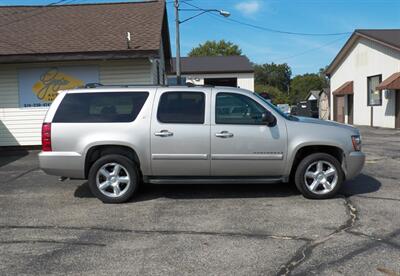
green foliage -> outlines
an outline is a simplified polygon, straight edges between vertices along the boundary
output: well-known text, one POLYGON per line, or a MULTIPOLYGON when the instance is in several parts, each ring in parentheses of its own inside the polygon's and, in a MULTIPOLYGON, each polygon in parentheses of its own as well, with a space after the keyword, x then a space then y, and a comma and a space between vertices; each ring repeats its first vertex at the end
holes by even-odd
POLYGON ((288 91, 290 83, 292 73, 290 67, 286 63, 282 64, 278 64, 272 63, 271 64, 265 63, 267 64, 254 65, 255 75, 255 83, 275 87, 282 91, 288 91))
POLYGON ((296 103, 305 99, 310 90, 320 90, 325 87, 326 87, 326 80, 319 75, 319 74, 312 73, 308 73, 303 75, 299 75, 295 77, 291 80, 290 97, 291 103, 296 103))
POLYGON ((231 42, 223 40, 219 40, 221 41, 207 41, 204 43, 199 45, 191 50, 188 55, 189 57, 202 56, 225 56, 240 55, 242 54, 242 50, 240 49, 238 45, 236 45, 231 42))
POLYGON ((321 79, 322 79, 324 84, 324 88, 326 88, 330 86, 330 81, 328 77, 325 73, 325 72, 328 67, 328 65, 323 68, 320 68, 319 71, 319 75, 321 79))
POLYGON ((258 93, 267 93, 271 98, 273 104, 281 104, 288 103, 289 101, 288 93, 285 93, 278 89, 278 88, 268 85, 256 84, 255 87, 255 91, 258 93))

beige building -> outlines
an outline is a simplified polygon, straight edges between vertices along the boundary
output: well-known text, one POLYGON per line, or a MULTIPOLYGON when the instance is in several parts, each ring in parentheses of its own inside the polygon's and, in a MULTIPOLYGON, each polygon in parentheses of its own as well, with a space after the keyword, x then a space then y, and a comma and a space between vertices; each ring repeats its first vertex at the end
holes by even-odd
POLYGON ((400 29, 392 29, 390 30, 356 30, 349 39, 329 66, 327 72, 330 77, 331 91, 331 103, 333 103, 333 108, 331 108, 331 118, 337 121, 351 124, 393 128, 400 128, 400 29))
POLYGON ((40 7, 1 7, 0 13, 0 146, 41 145, 41 125, 48 107, 59 89, 69 89, 90 83, 113 84, 157 84, 166 82, 165 64, 169 62, 171 55, 167 17, 164 1, 153 2, 104 4, 65 5, 40 7), (5 16, 14 13, 13 17, 5 16))

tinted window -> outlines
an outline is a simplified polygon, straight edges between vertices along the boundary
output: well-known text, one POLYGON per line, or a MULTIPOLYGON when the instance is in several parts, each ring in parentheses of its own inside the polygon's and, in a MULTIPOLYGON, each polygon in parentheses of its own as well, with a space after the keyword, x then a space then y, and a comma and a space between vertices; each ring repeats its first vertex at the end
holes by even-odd
POLYGON ((117 122, 133 122, 142 108, 148 96, 148 92, 118 92, 96 93, 90 92, 88 93, 73 93, 65 95, 54 117, 53 122, 117 122))
POLYGON ((216 120, 215 118, 217 124, 238 124, 255 125, 263 124, 262 119, 265 110, 262 106, 252 99, 246 96, 238 94, 228 93, 218 93, 216 97, 216 120))
POLYGON ((202 124, 204 123, 205 105, 205 94, 200 92, 167 92, 162 94, 159 104, 158 109, 157 117, 160 122, 165 123, 202 124))

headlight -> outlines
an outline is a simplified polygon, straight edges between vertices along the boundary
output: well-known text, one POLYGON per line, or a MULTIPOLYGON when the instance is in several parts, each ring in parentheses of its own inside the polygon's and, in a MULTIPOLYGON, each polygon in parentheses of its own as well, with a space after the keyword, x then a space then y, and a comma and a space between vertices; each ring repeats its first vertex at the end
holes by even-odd
POLYGON ((359 135, 353 135, 355 136, 351 136, 352 140, 353 147, 355 151, 361 151, 361 143, 362 145, 361 136, 359 135))

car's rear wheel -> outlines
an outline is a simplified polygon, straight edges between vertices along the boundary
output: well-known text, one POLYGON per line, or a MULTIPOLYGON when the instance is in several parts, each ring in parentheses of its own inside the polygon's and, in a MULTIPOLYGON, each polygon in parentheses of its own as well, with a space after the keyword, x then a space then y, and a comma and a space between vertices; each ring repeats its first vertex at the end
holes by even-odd
POLYGON ((138 176, 137 169, 133 161, 122 155, 107 155, 100 158, 94 163, 90 169, 88 177, 89 186, 93 194, 99 199, 106 203, 121 203, 130 199, 136 190, 138 185, 138 176))
POLYGON ((322 153, 314 153, 304 158, 298 165, 295 176, 295 182, 298 189, 306 198, 317 199, 322 199, 331 198, 336 195, 342 184, 344 179, 344 175, 339 161, 334 157, 328 154, 322 153))

